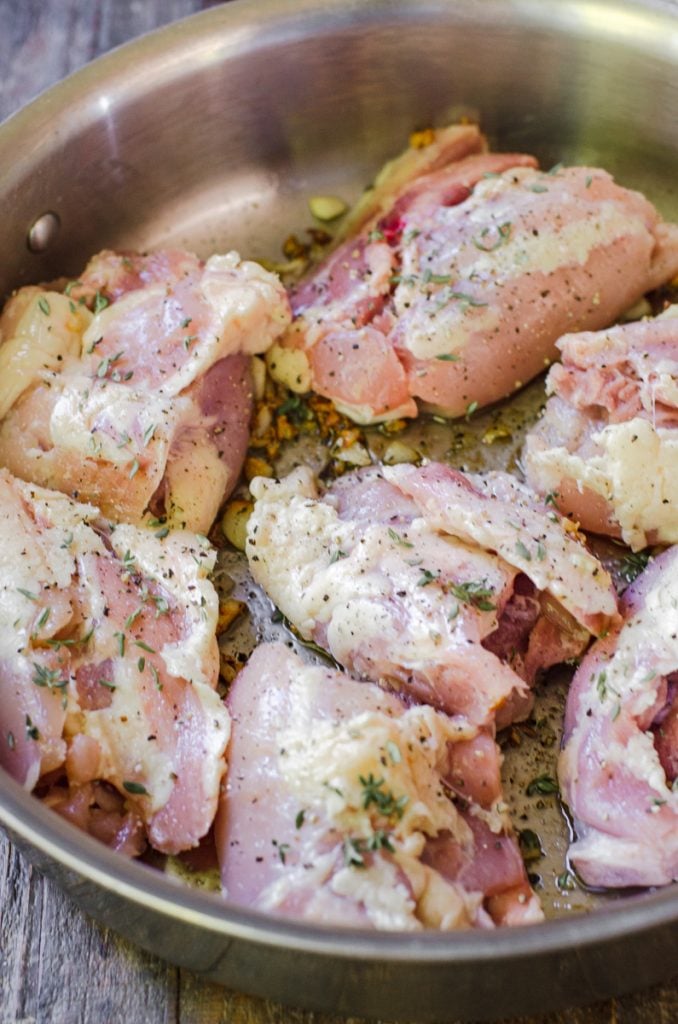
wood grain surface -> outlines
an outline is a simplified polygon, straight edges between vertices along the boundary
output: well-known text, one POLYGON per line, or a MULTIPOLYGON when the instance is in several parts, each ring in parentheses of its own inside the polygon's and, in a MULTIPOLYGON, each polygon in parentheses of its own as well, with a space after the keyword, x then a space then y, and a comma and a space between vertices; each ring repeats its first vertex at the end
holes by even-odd
MULTIPOLYGON (((54 884, 41 876, 0 831, 0 1024, 256 1024, 340 1024, 339 1018, 295 1011, 233 993, 142 952, 86 917, 54 884)), ((206 0, 0 0, 0 120, 7 116, 46 87, 110 48, 163 24, 215 4, 206 0)), ((678 982, 596 1006, 537 1017, 515 1019, 509 1024, 678 1024, 678 982)), ((362 1024, 354 1017, 346 1024, 362 1024)))

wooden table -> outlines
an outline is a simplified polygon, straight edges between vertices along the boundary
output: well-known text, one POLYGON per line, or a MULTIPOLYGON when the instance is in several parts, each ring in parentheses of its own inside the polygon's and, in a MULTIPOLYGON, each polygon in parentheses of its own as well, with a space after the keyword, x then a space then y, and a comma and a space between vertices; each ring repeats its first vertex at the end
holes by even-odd
MULTIPOLYGON (((0 832, 0 1024, 177 1024, 339 1024, 338 1018, 294 1011, 230 992, 144 953, 84 916, 54 884, 39 875, 0 832)), ((45 88, 89 60, 132 37, 183 16, 214 5, 211 0, 0 0, 0 121, 45 88)), ((518 1024, 673 1024, 678 1021, 678 982, 589 1008, 510 1022, 518 1024)))

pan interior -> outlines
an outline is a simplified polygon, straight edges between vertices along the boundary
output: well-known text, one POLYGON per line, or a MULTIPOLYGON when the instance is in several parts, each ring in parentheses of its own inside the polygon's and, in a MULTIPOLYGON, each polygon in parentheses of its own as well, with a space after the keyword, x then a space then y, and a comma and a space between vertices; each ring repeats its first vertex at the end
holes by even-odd
MULTIPOLYGON (((236 2, 132 45, 73 78, 0 129, 0 163, 9 169, 0 193, 0 210, 6 230, 0 294, 24 283, 77 273, 90 254, 102 248, 147 248, 179 244, 204 255, 236 247, 244 257, 279 259, 283 238, 312 226, 307 200, 313 195, 336 194, 350 202, 368 185, 381 163, 404 147, 411 130, 464 117, 479 121, 494 148, 534 152, 547 167, 560 161, 590 163, 611 170, 623 184, 642 189, 667 217, 678 218, 675 170, 678 147, 678 74, 675 66, 678 29, 659 4, 646 8, 606 2, 442 2, 286 3, 267 0, 260 4, 236 2), (47 210, 57 213, 61 227, 53 245, 42 254, 29 253, 24 240, 33 221, 47 210)), ((535 830, 555 854, 537 870, 557 913, 590 908, 592 896, 561 886, 566 824, 553 798, 538 808, 533 800, 523 827, 535 830)), ((415 425, 431 455, 440 450, 458 466, 489 458, 508 465, 514 458, 521 427, 542 400, 539 384, 526 395, 524 411, 508 408, 501 415, 516 418, 511 447, 490 450, 480 439, 485 420, 455 449, 455 426, 415 425)), ((538 733, 521 741, 533 751, 529 769, 518 768, 514 799, 518 816, 525 812, 524 790, 531 775, 553 770, 554 743, 538 733)), ((544 692, 544 715, 550 729, 563 698, 557 682, 544 692)), ((263 632, 268 609, 262 604, 261 619, 251 620, 243 647, 263 632)), ((241 561, 224 565, 244 592, 248 587, 241 561)), ((518 763, 511 747, 508 767, 518 763)))

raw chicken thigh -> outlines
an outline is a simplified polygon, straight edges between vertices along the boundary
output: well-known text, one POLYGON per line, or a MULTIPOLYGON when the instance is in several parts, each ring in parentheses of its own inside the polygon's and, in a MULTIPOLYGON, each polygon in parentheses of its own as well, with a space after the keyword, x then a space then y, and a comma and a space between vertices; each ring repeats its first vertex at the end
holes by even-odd
POLYGON ((446 466, 433 463, 423 467, 376 467, 344 476, 323 493, 310 470, 301 467, 281 481, 258 478, 250 486, 256 501, 248 527, 247 553, 252 574, 303 637, 320 645, 350 672, 393 688, 409 700, 428 703, 473 725, 502 726, 528 713, 531 703, 529 688, 539 670, 582 653, 592 633, 599 634, 616 618, 616 603, 609 577, 598 561, 568 532, 556 512, 540 504, 527 488, 503 473, 468 477, 446 466))
POLYGON ((228 774, 215 829, 224 893, 232 902, 301 920, 384 930, 455 929, 538 922, 543 918, 537 898, 530 890, 522 860, 501 800, 494 746, 430 707, 407 708, 396 696, 327 668, 307 665, 280 643, 258 647, 234 683, 227 699, 233 722, 228 774))
POLYGON ((653 561, 622 598, 623 625, 596 643, 579 667, 569 692, 565 726, 565 744, 559 767, 561 791, 573 815, 577 837, 569 856, 580 877, 591 886, 617 887, 665 885, 678 878, 678 614, 678 548, 673 547, 653 561))
POLYGON ((207 533, 222 502, 235 485, 244 460, 252 405, 251 355, 263 352, 290 322, 289 303, 278 278, 233 252, 202 262, 190 253, 168 250, 147 256, 101 253, 90 262, 80 281, 60 292, 32 287, 22 289, 9 300, 0 320, 0 462, 18 477, 96 504, 111 520, 138 523, 155 519, 172 526, 207 533))
POLYGON ((218 653, 215 634, 218 606, 216 592, 207 578, 216 556, 207 542, 186 531, 153 531, 128 525, 104 525, 94 507, 73 502, 64 495, 21 482, 0 469, 0 519, 3 541, 0 557, 0 764, 29 790, 40 785, 49 804, 82 827, 127 853, 139 853, 147 838, 156 849, 170 854, 196 845, 209 828, 215 813, 230 727, 229 716, 215 689, 218 673, 218 653))
POLYGON ((511 394, 543 370, 556 355, 555 341, 567 331, 601 328, 613 322, 640 297, 678 272, 678 228, 663 223, 655 209, 641 194, 619 187, 605 171, 577 166, 542 173, 531 156, 485 152, 485 141, 474 126, 458 126, 435 138, 430 162, 407 155, 391 164, 352 219, 354 233, 290 293, 295 322, 268 354, 271 373, 298 393, 312 389, 332 399, 340 410, 362 424, 417 414, 417 399, 447 416, 458 416, 511 394))
POLYGON ((677 543, 678 535, 678 307, 671 307, 654 320, 631 323, 594 333, 567 335, 558 342, 563 362, 552 367, 547 379, 548 402, 543 417, 527 436, 523 458, 528 481, 539 493, 551 492, 560 510, 580 522, 584 529, 621 538, 635 550, 653 543, 677 543))

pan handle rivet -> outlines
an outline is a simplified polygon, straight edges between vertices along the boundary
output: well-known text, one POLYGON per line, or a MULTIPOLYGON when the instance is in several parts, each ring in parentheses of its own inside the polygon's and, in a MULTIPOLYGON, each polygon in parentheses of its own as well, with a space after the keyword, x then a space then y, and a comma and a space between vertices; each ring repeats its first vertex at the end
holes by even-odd
POLYGON ((60 227, 60 219, 58 215, 52 211, 48 211, 36 219, 28 230, 27 239, 27 244, 30 251, 34 253, 44 253, 53 242, 57 235, 60 227))

